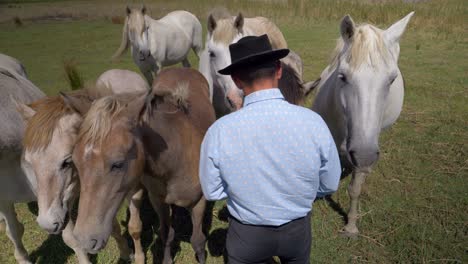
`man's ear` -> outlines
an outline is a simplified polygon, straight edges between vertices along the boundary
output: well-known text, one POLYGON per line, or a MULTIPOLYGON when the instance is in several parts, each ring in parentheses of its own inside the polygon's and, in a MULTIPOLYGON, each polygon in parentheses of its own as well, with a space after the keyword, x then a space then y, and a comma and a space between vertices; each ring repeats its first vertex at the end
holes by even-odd
POLYGON ((283 62, 279 61, 278 60, 276 67, 275 77, 277 81, 278 80, 281 79, 282 75, 282 71, 283 67, 282 66, 283 62))

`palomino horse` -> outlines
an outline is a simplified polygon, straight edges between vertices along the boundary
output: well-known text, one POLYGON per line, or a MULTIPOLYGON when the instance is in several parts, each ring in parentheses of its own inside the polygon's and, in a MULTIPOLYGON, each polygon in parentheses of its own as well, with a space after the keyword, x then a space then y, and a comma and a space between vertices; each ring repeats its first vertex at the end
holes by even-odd
POLYGON ((21 202, 28 202, 36 200, 35 193, 36 183, 34 178, 29 178, 22 172, 20 162, 21 158, 22 142, 24 131, 24 123, 16 108, 15 102, 29 103, 44 96, 43 92, 38 89, 32 82, 28 80, 23 66, 19 61, 6 55, 0 54, 0 92, 2 95, 0 98, 0 122, 2 125, 0 129, 0 221, 5 221, 7 235, 14 244, 14 255, 18 263, 24 264, 29 263, 28 255, 22 243, 22 237, 24 230, 23 225, 17 220, 14 208, 14 203, 21 202), (15 100, 10 100, 11 96, 15 100))
MULTIPOLYGON (((82 121, 81 115, 75 113, 76 109, 69 108, 65 99, 59 96, 52 96, 37 101, 28 106, 23 104, 17 104, 26 122, 26 127, 22 160, 22 165, 26 173, 30 177, 37 179, 37 196, 39 208, 39 214, 37 220, 41 228, 53 234, 62 233, 65 243, 74 249, 80 263, 90 263, 87 254, 79 247, 71 234, 73 223, 69 218, 69 211, 77 197, 79 189, 78 177, 73 167, 71 156, 77 137, 78 130, 82 121)), ((96 87, 76 91, 71 94, 90 105, 92 100, 111 93, 127 93, 132 92, 146 94, 149 88, 145 80, 136 73, 130 71, 113 69, 105 72, 97 79, 96 87)), ((118 222, 114 220, 113 235, 117 242, 122 259, 128 259, 130 254, 126 241, 121 235, 118 222)), ((132 213, 131 222, 139 221, 138 214, 132 213)), ((136 257, 143 253, 138 251, 138 243, 135 243, 136 257)))
POLYGON ((323 71, 317 94, 312 109, 321 115, 330 129, 340 154, 345 174, 352 172, 352 178, 348 188, 350 199, 350 207, 348 215, 348 222, 343 231, 348 235, 355 235, 359 232, 356 224, 358 217, 358 201, 362 185, 372 166, 379 158, 379 135, 382 129, 390 127, 398 118, 402 108, 404 92, 403 78, 397 64, 400 50, 399 41, 413 13, 411 13, 385 30, 378 29, 374 26, 367 24, 356 26, 350 16, 344 17, 340 25, 341 34, 332 63, 323 71))
POLYGON ((184 68, 164 69, 155 80, 152 93, 147 96, 139 96, 128 97, 114 96, 102 98, 94 102, 84 118, 73 155, 73 160, 79 173, 81 187, 77 222, 73 233, 87 252, 97 252, 105 245, 111 231, 112 221, 126 193, 140 183, 146 187, 150 200, 160 219, 160 236, 164 246, 164 263, 171 263, 170 246, 175 234, 170 219, 170 205, 177 205, 191 210, 193 229, 192 236, 190 241, 200 263, 205 263, 205 236, 202 231, 202 224, 206 203, 202 193, 198 174, 200 146, 206 130, 215 121, 215 115, 209 100, 208 85, 204 77, 195 70, 184 68))
POLYGON ((120 57, 126 51, 130 42, 132 56, 134 61, 150 84, 152 84, 154 73, 158 74, 162 67, 176 64, 182 61, 183 67, 191 67, 188 58, 188 54, 191 48, 198 57, 202 49, 202 27, 198 19, 192 14, 186 11, 175 11, 171 12, 159 20, 154 20, 146 14, 146 8, 136 9, 126 8, 127 16, 124 23, 121 45, 113 57, 114 59, 120 57))
MULTIPOLYGON (((231 63, 229 49, 229 45, 236 42, 241 38, 245 36, 267 34, 274 49, 287 48, 287 44, 282 33, 274 23, 263 17, 245 18, 240 13, 236 18, 224 13, 220 15, 214 12, 208 16, 208 33, 205 48, 200 57, 199 69, 209 82, 210 86, 210 95, 218 117, 238 109, 242 106, 243 94, 241 90, 237 88, 230 76, 222 75, 217 72, 231 63)), ((305 92, 302 83, 302 60, 298 55, 291 51, 287 58, 282 59, 283 71, 283 78, 291 80, 297 80, 297 83, 289 82, 287 86, 278 86, 290 103, 301 104, 305 92), (288 98, 287 94, 293 94, 301 95, 297 98, 288 98)), ((281 85, 286 82, 280 82, 281 85)))

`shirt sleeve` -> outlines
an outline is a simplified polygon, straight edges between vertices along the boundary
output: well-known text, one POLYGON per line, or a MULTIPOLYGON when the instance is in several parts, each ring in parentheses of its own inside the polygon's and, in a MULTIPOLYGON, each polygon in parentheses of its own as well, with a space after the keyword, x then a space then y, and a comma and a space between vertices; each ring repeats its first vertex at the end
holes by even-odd
POLYGON ((201 146, 200 160, 199 169, 200 181, 202 189, 204 195, 207 200, 221 200, 227 198, 225 190, 226 185, 221 176, 219 165, 219 154, 218 150, 219 146, 219 134, 217 128, 212 126, 205 135, 204 139, 201 146))
POLYGON ((319 186, 317 194, 317 197, 322 197, 334 193, 338 188, 339 182, 341 175, 342 171, 338 153, 336 145, 330 132, 327 126, 326 130, 328 134, 328 139, 323 146, 321 150, 321 166, 319 172, 319 186))

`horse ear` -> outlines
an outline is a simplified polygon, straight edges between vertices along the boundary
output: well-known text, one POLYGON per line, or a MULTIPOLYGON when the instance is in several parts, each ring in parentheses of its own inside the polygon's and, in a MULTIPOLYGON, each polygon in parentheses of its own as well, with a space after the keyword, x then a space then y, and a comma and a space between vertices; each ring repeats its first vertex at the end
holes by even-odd
POLYGON ((126 6, 126 14, 129 15, 130 15, 131 11, 132 10, 128 7, 130 6, 126 6))
POLYGON ((136 125, 137 123, 141 118, 142 117, 146 107, 148 100, 151 100, 152 96, 152 93, 148 94, 145 94, 138 97, 134 100, 127 104, 126 109, 126 113, 130 120, 136 125))
POLYGON ((384 33, 386 39, 391 43, 398 43, 407 26, 407 25, 411 18, 414 14, 414 11, 413 11, 400 20, 395 23, 388 28, 384 33))
POLYGON ((244 17, 243 17, 242 13, 239 13, 237 17, 235 19, 234 23, 234 27, 240 32, 244 31, 243 30, 244 21, 244 17))
POLYGON ((212 33, 215 29, 217 25, 216 21, 212 14, 210 14, 208 18, 207 28, 209 33, 212 33))
POLYGON ((350 15, 346 15, 342 20, 340 25, 340 29, 341 35, 343 39, 345 42, 349 42, 353 36, 354 34, 355 28, 355 24, 350 15))
POLYGON ((145 15, 147 10, 145 5, 143 5, 141 11, 143 15, 145 15))
POLYGON ((92 101, 89 97, 81 95, 68 95, 60 91, 60 95, 65 104, 71 109, 75 112, 82 116, 84 116, 88 111, 91 106, 92 102, 92 101))
POLYGON ((23 119, 26 122, 36 114, 36 111, 27 105, 18 101, 18 100, 11 95, 10 94, 10 98, 11 100, 15 106, 17 111, 19 112, 23 119))

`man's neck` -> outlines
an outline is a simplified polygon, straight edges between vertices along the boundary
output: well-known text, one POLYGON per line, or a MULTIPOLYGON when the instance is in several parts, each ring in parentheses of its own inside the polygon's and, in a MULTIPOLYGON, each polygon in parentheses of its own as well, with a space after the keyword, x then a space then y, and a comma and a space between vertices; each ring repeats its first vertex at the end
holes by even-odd
POLYGON ((259 79, 261 80, 256 80, 252 85, 244 87, 243 90, 245 96, 247 96, 252 93, 259 91, 264 90, 275 88, 277 88, 278 84, 278 81, 273 79, 259 79))

